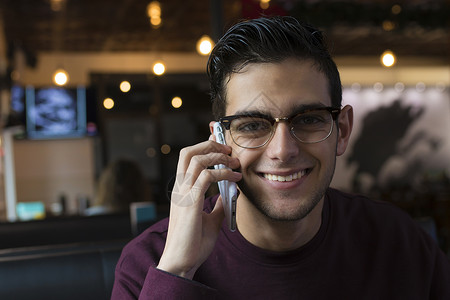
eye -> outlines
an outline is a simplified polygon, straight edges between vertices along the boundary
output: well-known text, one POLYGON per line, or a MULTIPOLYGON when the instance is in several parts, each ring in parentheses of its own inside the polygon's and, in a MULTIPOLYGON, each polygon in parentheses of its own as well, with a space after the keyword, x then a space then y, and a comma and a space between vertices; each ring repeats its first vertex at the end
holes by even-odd
POLYGON ((238 133, 241 134, 245 134, 250 133, 252 134, 260 132, 266 132, 271 130, 271 126, 270 122, 266 120, 261 118, 248 117, 244 117, 242 118, 236 119, 233 123, 233 130, 238 133))
POLYGON ((244 123, 239 126, 238 130, 241 131, 258 131, 267 129, 267 125, 266 122, 262 121, 253 121, 245 123, 244 123))
POLYGON ((292 124, 294 127, 301 128, 310 128, 310 129, 319 127, 324 126, 329 123, 331 119, 331 115, 326 111, 313 111, 311 112, 303 113, 298 115, 292 120, 292 124))
POLYGON ((304 116, 299 116, 295 118, 294 123, 294 124, 303 125, 311 125, 324 122, 324 120, 321 116, 311 115, 306 115, 304 116))

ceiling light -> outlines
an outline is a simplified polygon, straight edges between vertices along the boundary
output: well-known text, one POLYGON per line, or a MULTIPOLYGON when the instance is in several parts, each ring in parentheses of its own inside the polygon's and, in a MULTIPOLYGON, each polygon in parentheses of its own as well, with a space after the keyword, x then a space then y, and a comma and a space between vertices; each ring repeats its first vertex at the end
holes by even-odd
POLYGON ((157 28, 160 27, 161 23, 162 23, 162 21, 160 17, 152 17, 154 18, 150 18, 150 24, 151 24, 153 28, 157 28))
POLYGON ((402 7, 398 4, 396 4, 392 6, 391 11, 394 15, 397 15, 401 13, 402 9, 402 7))
POLYGON ((146 154, 147 156, 151 158, 155 157, 156 156, 156 152, 155 148, 151 147, 149 147, 148 149, 147 147, 146 154))
POLYGON ((182 99, 180 97, 176 96, 177 97, 172 98, 171 103, 174 108, 180 108, 182 105, 182 99))
POLYGON ((351 90, 354 92, 359 92, 361 89, 361 85, 358 83, 353 83, 351 86, 351 90))
POLYGON ((389 20, 385 20, 384 22, 383 20, 382 26, 383 30, 387 31, 391 31, 394 30, 396 26, 394 22, 389 20))
POLYGON ((165 144, 161 146, 161 151, 162 153, 167 155, 168 154, 171 152, 171 147, 169 146, 171 145, 165 144))
POLYGON ((50 0, 51 9, 56 12, 59 11, 61 11, 63 7, 65 0, 50 0))
POLYGON ((165 73, 165 65, 161 62, 156 62, 153 66, 153 70, 154 74, 159 76, 165 73))
POLYGON ((147 6, 147 15, 149 18, 156 17, 160 17, 161 15, 161 7, 159 2, 157 1, 151 1, 147 6))
POLYGON ((446 88, 445 83, 443 82, 439 82, 437 83, 436 84, 436 88, 438 91, 439 92, 444 92, 446 88))
POLYGON ((125 93, 130 91, 131 87, 131 84, 127 81, 122 81, 120 84, 120 90, 125 93))
POLYGON ((103 104, 104 108, 108 109, 112 109, 113 108, 115 103, 114 104, 114 100, 110 98, 106 98, 105 100, 104 98, 103 104))
POLYGON ((63 69, 60 69, 56 70, 53 76, 53 81, 56 85, 63 86, 68 83, 69 78, 68 73, 63 69))
POLYGON ((396 57, 392 51, 388 50, 387 50, 382 54, 380 59, 383 66, 388 67, 392 67, 396 62, 396 57))
POLYGON ((420 93, 424 92, 426 89, 426 84, 422 82, 418 82, 416 85, 416 91, 420 93))
POLYGON ((270 0, 260 0, 260 5, 261 9, 266 10, 264 9, 268 9, 270 4, 270 0))
POLYGON ((376 82, 373 87, 374 91, 378 93, 382 92, 384 88, 384 85, 380 82, 376 82))
POLYGON ((161 14, 161 4, 157 1, 151 1, 147 6, 147 16, 148 16, 150 20, 150 24, 151 24, 153 28, 158 28, 160 27, 162 23, 161 14))
POLYGON ((210 37, 206 35, 202 36, 197 42, 196 49, 197 47, 197 52, 202 55, 209 55, 211 52, 214 46, 214 43, 210 37))
POLYGON ((394 86, 395 91, 399 93, 403 92, 405 88, 405 85, 401 82, 397 82, 394 86))

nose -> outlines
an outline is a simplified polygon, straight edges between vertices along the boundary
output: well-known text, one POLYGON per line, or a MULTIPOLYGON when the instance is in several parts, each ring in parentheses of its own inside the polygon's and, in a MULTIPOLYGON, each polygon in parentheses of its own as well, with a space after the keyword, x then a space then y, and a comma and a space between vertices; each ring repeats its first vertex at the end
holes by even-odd
POLYGON ((266 152, 268 156, 272 159, 281 161, 286 162, 298 155, 299 151, 299 143, 292 135, 289 129, 289 124, 286 122, 279 122, 276 126, 275 131, 271 139, 266 147, 266 152))

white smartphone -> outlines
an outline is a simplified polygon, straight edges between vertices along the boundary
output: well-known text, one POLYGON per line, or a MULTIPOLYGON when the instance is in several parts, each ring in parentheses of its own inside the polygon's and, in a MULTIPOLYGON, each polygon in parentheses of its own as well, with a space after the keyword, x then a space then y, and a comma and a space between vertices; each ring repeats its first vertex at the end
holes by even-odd
MULTIPOLYGON (((218 182, 219 189, 222 199, 223 206, 225 211, 225 217, 227 220, 228 227, 233 233, 236 229, 236 209, 237 193, 236 182, 230 182, 226 180, 223 180, 218 182)), ((222 126, 218 121, 214 125, 214 134, 218 143, 222 144, 226 144, 222 126)), ((218 165, 214 165, 215 169, 228 168, 222 164, 218 165)))

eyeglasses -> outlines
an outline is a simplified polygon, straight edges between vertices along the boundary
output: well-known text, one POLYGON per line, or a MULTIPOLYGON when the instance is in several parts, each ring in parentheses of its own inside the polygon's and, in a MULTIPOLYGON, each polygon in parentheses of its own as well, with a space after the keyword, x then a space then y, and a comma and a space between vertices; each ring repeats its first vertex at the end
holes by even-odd
POLYGON ((318 107, 320 108, 308 109, 289 117, 274 118, 263 114, 245 114, 229 116, 218 119, 227 131, 228 129, 235 144, 243 148, 258 148, 264 146, 270 141, 274 134, 277 123, 283 121, 288 122, 291 135, 301 142, 309 144, 318 143, 325 140, 331 135, 333 128, 333 123, 337 118, 341 110, 339 108, 327 107, 318 107))

